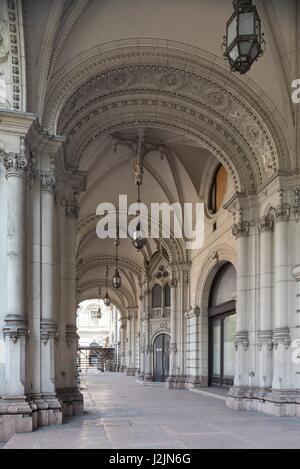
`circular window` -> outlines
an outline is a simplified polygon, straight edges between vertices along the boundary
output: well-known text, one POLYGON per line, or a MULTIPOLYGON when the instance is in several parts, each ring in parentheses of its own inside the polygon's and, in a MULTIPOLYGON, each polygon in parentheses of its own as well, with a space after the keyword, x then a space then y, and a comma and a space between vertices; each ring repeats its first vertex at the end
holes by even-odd
POLYGON ((226 192, 227 188, 228 178, 228 174, 224 166, 221 163, 217 168, 214 174, 210 190, 209 197, 209 210, 212 214, 216 214, 222 206, 226 192))

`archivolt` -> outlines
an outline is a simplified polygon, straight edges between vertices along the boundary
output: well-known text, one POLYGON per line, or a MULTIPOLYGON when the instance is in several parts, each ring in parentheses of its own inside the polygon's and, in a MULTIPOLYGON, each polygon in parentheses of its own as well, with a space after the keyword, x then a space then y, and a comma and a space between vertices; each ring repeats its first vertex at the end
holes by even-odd
POLYGON ((223 67, 216 64, 216 59, 198 49, 167 41, 131 40, 106 45, 87 52, 85 57, 80 56, 62 69, 48 91, 48 99, 43 119, 43 126, 53 133, 60 131, 68 137, 69 156, 85 136, 81 149, 76 154, 80 159, 80 151, 85 151, 88 145, 104 133, 128 126, 156 126, 170 128, 185 134, 207 146, 225 165, 232 176, 238 191, 255 192, 280 170, 290 172, 291 166, 288 148, 282 131, 269 107, 269 103, 261 93, 257 93, 243 80, 228 73, 223 67))

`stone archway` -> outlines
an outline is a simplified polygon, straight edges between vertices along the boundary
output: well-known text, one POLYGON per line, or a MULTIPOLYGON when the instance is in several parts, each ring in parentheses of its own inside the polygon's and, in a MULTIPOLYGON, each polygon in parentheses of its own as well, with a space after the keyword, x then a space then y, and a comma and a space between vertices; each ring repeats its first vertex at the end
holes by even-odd
POLYGON ((267 101, 260 93, 256 93, 243 81, 226 73, 222 67, 213 63, 212 58, 197 49, 190 50, 171 42, 164 43, 139 41, 139 47, 130 41, 107 44, 102 50, 98 48, 74 60, 55 79, 49 89, 42 125, 52 133, 59 133, 67 137, 67 165, 77 167, 83 154, 102 136, 122 128, 151 127, 168 128, 185 135, 205 146, 222 162, 232 177, 237 192, 255 193, 281 170, 288 173, 291 168, 290 158, 283 131, 270 112, 267 101))

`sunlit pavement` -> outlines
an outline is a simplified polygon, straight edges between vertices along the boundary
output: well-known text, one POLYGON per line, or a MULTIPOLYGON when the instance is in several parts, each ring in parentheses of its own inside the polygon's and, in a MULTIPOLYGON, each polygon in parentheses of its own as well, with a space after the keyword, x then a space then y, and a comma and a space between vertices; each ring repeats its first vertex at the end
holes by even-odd
POLYGON ((163 448, 168 449, 215 448, 300 448, 300 418, 279 418, 267 416, 256 412, 236 411, 226 408, 223 401, 186 391, 168 390, 161 386, 142 386, 136 382, 135 378, 115 373, 103 374, 99 372, 83 376, 82 383, 85 402, 85 416, 73 418, 62 426, 45 428, 30 434, 17 434, 5 445, 4 449, 57 449, 63 448, 74 449, 110 448, 124 449, 163 448))

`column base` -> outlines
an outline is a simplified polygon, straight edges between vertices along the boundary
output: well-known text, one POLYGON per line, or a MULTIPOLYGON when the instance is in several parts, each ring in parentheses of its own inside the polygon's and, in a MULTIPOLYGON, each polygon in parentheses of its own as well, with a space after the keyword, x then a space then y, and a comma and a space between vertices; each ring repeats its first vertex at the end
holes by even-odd
POLYGON ((186 389, 187 379, 187 377, 183 375, 181 377, 180 375, 174 376, 171 375, 171 376, 167 378, 166 385, 169 389, 186 389))
POLYGON ((153 382, 154 380, 154 378, 152 374, 147 374, 147 372, 144 376, 144 381, 147 382, 153 382))
POLYGON ((197 376, 193 377, 188 377, 186 381, 186 389, 190 390, 199 388, 208 387, 208 376, 197 376))
POLYGON ((236 410, 245 410, 256 411, 279 417, 291 417, 293 416, 300 417, 300 392, 285 390, 287 391, 281 390, 280 391, 267 389, 267 388, 232 387, 227 395, 226 406, 236 410))
POLYGON ((63 418, 83 415, 84 409, 84 402, 83 395, 75 388, 66 388, 62 389, 57 389, 57 396, 61 403, 62 413, 63 418))
POLYGON ((0 400, 0 442, 6 442, 16 433, 26 433, 33 432, 37 427, 36 415, 35 417, 34 410, 25 397, 11 397, 7 398, 3 397, 0 400))
POLYGON ((30 395, 30 405, 35 408, 37 427, 46 427, 52 425, 62 425, 62 410, 60 402, 55 394, 49 394, 45 395, 39 394, 37 395, 30 395))
POLYGON ((135 368, 128 368, 126 371, 126 375, 129 376, 136 376, 137 369, 135 368))

